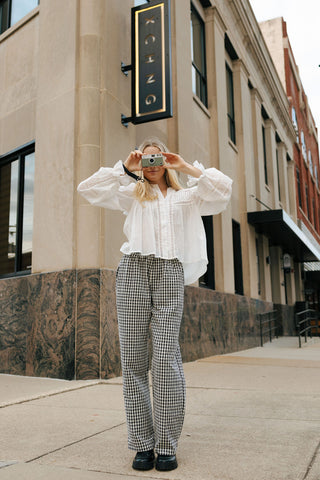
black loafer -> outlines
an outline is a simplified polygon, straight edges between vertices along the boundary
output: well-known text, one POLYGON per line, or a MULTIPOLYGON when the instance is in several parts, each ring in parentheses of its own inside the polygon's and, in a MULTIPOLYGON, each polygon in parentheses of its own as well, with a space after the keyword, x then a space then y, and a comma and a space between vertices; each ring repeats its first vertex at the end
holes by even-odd
POLYGON ((141 470, 145 471, 150 470, 154 467, 154 458, 155 458, 153 449, 148 451, 142 452, 137 452, 137 453, 133 461, 132 468, 137 470, 141 470))
POLYGON ((162 455, 160 453, 157 457, 156 464, 155 468, 159 471, 170 471, 176 469, 178 466, 177 460, 175 455, 162 455))

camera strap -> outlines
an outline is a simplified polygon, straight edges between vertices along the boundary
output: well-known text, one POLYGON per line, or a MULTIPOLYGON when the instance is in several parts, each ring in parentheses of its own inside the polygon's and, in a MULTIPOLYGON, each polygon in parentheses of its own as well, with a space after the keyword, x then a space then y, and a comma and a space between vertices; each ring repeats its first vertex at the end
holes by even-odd
POLYGON ((145 180, 141 177, 128 170, 124 164, 123 163, 123 167, 126 174, 134 179, 134 180, 144 182, 145 180))

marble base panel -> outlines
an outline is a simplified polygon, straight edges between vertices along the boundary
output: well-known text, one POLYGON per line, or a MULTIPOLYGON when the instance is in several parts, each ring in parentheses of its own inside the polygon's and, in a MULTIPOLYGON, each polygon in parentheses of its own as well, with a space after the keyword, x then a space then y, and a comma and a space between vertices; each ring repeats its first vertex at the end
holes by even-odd
POLYGON ((75 378, 80 379, 94 379, 99 378, 100 374, 100 270, 81 270, 77 271, 76 294, 77 307, 76 318, 76 332, 75 337, 76 353, 75 378))
POLYGON ((75 320, 74 315, 76 303, 74 294, 75 286, 75 271, 65 271, 0 280, 0 373, 34 376, 41 376, 70 379, 74 378, 75 348, 75 320))
POLYGON ((256 319, 256 315, 272 309, 272 303, 264 302, 237 295, 227 294, 207 289, 191 287, 185 287, 185 298, 184 315, 180 335, 180 342, 183 361, 191 361, 213 355, 228 353, 258 346, 260 341, 259 332, 259 325, 256 319))
MULTIPOLYGON (((107 269, 85 269, 37 274, 0 280, 0 373, 70 379, 104 379, 121 375, 121 370, 115 294, 115 272, 107 269)), ((197 287, 186 287, 184 311, 180 334, 180 342, 183 361, 190 361, 208 356, 241 350, 259 345, 259 326, 256 320, 256 315, 273 309, 273 304, 252 299, 243 296, 227 294, 197 287)), ((279 308, 280 315, 284 314, 284 332, 290 331, 291 313, 288 309, 279 308)))

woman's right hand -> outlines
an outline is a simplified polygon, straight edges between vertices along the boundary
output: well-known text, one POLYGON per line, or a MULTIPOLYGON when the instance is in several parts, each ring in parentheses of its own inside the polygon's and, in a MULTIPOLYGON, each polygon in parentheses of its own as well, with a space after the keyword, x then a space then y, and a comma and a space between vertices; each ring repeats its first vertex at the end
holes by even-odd
POLYGON ((140 150, 131 151, 125 162, 125 166, 128 170, 132 172, 141 170, 141 158, 143 154, 140 150))

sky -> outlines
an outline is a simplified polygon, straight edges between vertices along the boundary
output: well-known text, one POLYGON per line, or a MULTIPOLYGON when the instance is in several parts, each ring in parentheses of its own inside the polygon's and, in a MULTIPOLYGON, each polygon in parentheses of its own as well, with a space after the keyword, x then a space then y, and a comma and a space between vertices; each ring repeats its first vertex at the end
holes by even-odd
POLYGON ((300 76, 304 90, 308 98, 308 102, 319 133, 320 129, 320 27, 320 0, 249 0, 252 8, 256 17, 259 22, 282 16, 287 24, 287 30, 290 43, 292 48, 296 63, 299 68, 300 76))

